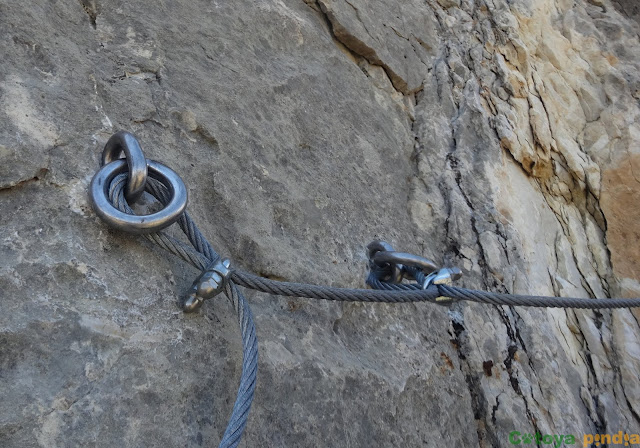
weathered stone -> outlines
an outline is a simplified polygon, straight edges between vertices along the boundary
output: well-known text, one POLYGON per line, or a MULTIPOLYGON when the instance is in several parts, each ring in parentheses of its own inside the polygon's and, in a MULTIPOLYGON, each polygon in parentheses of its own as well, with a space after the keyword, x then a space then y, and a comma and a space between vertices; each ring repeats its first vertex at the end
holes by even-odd
MULTIPOLYGON (((176 169, 189 188, 191 213, 217 250, 237 265, 267 277, 348 287, 364 286, 367 242, 380 237, 403 249, 464 269, 463 286, 505 292, 573 296, 640 295, 640 217, 634 200, 640 191, 638 87, 640 83, 640 49, 637 6, 630 1, 544 0, 443 1, 269 0, 262 2, 172 2, 149 5, 118 0, 38 1, 0 4, 0 307, 0 445, 4 447, 59 446, 209 446, 217 444, 231 411, 241 367, 241 345, 234 313, 221 297, 208 301, 198 314, 183 315, 176 303, 199 273, 139 238, 108 229, 91 210, 86 191, 107 138, 120 128, 136 133, 147 156, 176 169)), ((276 297, 249 291, 261 350, 256 396, 242 446, 510 446, 509 431, 549 434, 639 433, 639 312, 494 307, 460 302, 450 306, 338 303, 276 297)))
POLYGON ((425 76, 432 67, 432 62, 436 55, 439 43, 433 11, 422 2, 416 0, 390 3, 384 2, 373 2, 358 0, 318 0, 317 3, 326 16, 336 39, 357 55, 363 57, 371 63, 383 67, 396 89, 404 93, 412 93, 421 89, 425 76))

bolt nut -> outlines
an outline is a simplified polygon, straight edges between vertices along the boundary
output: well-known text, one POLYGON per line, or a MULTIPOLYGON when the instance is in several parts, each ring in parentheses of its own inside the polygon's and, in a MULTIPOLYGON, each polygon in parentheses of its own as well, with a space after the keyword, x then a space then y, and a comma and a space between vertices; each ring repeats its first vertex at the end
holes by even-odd
POLYGON ((195 312, 199 310, 203 303, 202 299, 196 296, 195 292, 191 292, 184 301, 182 305, 183 311, 186 313, 191 313, 195 312))

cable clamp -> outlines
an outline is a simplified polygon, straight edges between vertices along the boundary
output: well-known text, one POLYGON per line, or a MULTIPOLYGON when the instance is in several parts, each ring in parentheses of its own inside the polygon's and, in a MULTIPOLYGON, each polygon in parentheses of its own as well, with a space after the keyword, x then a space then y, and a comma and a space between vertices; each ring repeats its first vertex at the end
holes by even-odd
POLYGON ((223 292, 226 284, 231 274, 229 259, 218 259, 212 266, 207 269, 195 280, 190 289, 186 299, 183 304, 183 311, 189 313, 197 311, 202 305, 204 301, 214 297, 223 292))
MULTIPOLYGON (((431 285, 437 285, 441 284, 446 285, 452 285, 453 281, 460 279, 462 276, 462 271, 456 267, 449 268, 442 268, 439 270, 430 274, 426 277, 422 287, 424 291, 431 285)), ((449 304, 455 302, 451 297, 440 296, 435 299, 436 303, 443 304, 449 304)))

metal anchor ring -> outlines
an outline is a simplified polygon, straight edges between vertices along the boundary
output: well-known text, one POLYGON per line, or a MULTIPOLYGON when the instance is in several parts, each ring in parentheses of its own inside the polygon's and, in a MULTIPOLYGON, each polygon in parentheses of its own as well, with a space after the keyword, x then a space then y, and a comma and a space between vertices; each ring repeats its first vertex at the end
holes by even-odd
POLYGON ((418 269, 427 274, 437 270, 438 266, 432 261, 421 256, 412 254, 393 251, 379 251, 374 254, 372 259, 374 263, 380 266, 386 264, 397 265, 401 265, 405 267, 413 267, 418 269))
POLYGON ((186 209, 188 199, 187 190, 181 178, 171 169, 157 162, 147 159, 145 163, 148 168, 148 173, 152 178, 161 182, 168 190, 171 195, 171 200, 161 211, 148 215, 130 215, 115 208, 108 199, 108 190, 113 179, 119 174, 126 172, 128 168, 126 160, 119 159, 106 164, 96 173, 91 182, 89 191, 93 207, 99 217, 112 227, 125 231, 139 234, 156 232, 174 223, 186 209))
POLYGON ((403 269, 402 265, 391 263, 379 263, 375 261, 375 256, 380 253, 387 252, 394 252, 393 247, 387 242, 380 240, 376 240, 367 245, 370 268, 379 267, 386 267, 390 271, 385 277, 385 281, 388 281, 392 283, 399 283, 402 281, 403 273, 403 269))
POLYGON ((126 160, 128 167, 128 178, 125 189, 125 197, 131 205, 144 193, 148 173, 147 162, 138 141, 134 135, 125 131, 119 131, 110 137, 105 146, 102 155, 102 165, 106 165, 113 161, 118 160, 121 153, 125 153, 126 160))
POLYGON ((388 243, 384 241, 380 240, 376 240, 367 245, 369 259, 372 260, 375 254, 381 251, 394 251, 393 247, 388 243))

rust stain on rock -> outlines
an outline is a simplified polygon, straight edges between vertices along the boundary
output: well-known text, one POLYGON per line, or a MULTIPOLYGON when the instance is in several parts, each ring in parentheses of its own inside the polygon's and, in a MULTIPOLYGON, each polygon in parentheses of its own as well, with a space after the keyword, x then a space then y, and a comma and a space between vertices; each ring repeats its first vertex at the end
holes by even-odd
POLYGON ((640 278, 640 216, 640 204, 638 196, 638 191, 640 187, 640 154, 632 154, 622 159, 615 167, 603 170, 602 179, 601 206, 607 219, 607 229, 606 234, 608 247, 611 253, 611 258, 614 274, 619 278, 629 278, 636 279, 640 278))

